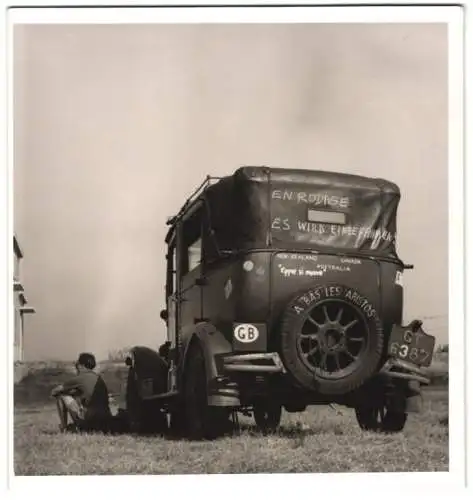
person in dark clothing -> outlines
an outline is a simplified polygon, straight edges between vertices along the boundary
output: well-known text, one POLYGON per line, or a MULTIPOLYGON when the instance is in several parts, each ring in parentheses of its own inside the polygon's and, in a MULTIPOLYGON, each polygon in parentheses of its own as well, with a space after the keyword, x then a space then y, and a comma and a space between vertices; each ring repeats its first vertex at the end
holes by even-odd
POLYGON ((88 353, 81 353, 75 365, 78 374, 52 390, 51 395, 56 398, 61 430, 98 431, 106 432, 112 417, 109 405, 109 395, 107 387, 102 377, 94 371, 96 364, 95 355, 88 353), (72 418, 72 424, 68 426, 68 417, 72 418))

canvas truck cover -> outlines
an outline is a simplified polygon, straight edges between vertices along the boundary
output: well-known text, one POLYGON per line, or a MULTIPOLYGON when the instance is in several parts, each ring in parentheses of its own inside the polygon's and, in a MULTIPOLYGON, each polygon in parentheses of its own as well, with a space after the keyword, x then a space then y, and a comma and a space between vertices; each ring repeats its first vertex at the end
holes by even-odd
POLYGON ((355 253, 390 258, 398 260, 396 249, 396 217, 400 194, 398 186, 386 180, 332 172, 247 166, 238 169, 233 175, 222 179, 204 192, 216 244, 222 250, 243 250, 263 248, 292 249, 355 253))

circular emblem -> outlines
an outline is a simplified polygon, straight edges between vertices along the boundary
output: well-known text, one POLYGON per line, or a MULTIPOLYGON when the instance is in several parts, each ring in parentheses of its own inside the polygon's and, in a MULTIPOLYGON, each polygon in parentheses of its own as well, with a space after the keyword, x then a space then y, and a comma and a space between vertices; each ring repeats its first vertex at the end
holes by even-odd
POLYGON ((248 272, 250 272, 254 267, 254 263, 250 260, 248 260, 243 263, 243 269, 248 272))
POLYGON ((253 342, 257 340, 259 336, 259 332, 257 327, 253 325, 249 324, 242 324, 234 326, 234 337, 240 342, 245 343, 249 343, 253 342))

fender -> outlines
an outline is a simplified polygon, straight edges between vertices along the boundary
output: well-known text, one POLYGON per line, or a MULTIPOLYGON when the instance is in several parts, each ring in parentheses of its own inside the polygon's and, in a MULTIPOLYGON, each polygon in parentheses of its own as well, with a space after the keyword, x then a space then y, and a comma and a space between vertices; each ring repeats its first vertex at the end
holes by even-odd
POLYGON ((238 393, 233 390, 225 389, 224 385, 219 382, 218 378, 224 375, 216 361, 216 356, 232 353, 232 343, 215 326, 207 322, 202 322, 193 326, 192 333, 188 335, 182 335, 186 339, 182 347, 183 357, 180 371, 181 377, 185 370, 190 350, 194 342, 198 342, 204 353, 208 386, 208 404, 212 406, 238 406, 240 403, 238 393))
POLYGON ((134 370, 138 384, 142 392, 146 388, 147 394, 150 390, 152 394, 159 394, 167 391, 167 378, 168 366, 165 360, 161 357, 157 351, 143 346, 135 346, 130 349, 130 353, 127 358, 126 363, 130 368, 134 370))

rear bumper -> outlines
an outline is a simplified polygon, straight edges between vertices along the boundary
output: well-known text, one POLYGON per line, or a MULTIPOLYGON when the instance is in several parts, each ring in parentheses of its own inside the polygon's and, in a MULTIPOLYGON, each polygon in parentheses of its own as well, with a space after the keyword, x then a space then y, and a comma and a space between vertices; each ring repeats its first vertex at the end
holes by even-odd
MULTIPOLYGON (((288 374, 277 352, 264 353, 231 354, 223 356, 223 373, 214 380, 209 398, 209 404, 216 406, 239 407, 242 401, 240 391, 246 392, 240 384, 237 378, 232 377, 232 375, 248 374, 260 379, 259 384, 265 378, 277 374, 288 374)), ((389 358, 378 373, 374 374, 373 379, 380 381, 384 380, 389 385, 389 380, 396 379, 402 379, 407 383, 411 393, 409 397, 420 395, 420 386, 430 384, 429 380, 418 366, 405 361, 389 358)), ((307 399, 309 405, 315 400, 320 401, 315 393, 306 392, 303 396, 307 399)), ((330 399, 323 398, 327 404, 330 399)))
POLYGON ((269 353, 259 353, 231 354, 223 356, 222 375, 217 376, 213 382, 208 401, 210 405, 231 407, 240 406, 241 402, 240 386, 231 375, 244 374, 242 373, 252 374, 256 377, 261 376, 286 373, 286 371, 278 354, 274 352, 269 353))
MULTIPOLYGON (((275 352, 269 353, 259 353, 228 355, 223 358, 223 370, 227 373, 233 372, 263 374, 286 373, 286 370, 280 358, 279 354, 275 352)), ((389 358, 385 363, 379 372, 379 375, 386 378, 395 378, 418 382, 422 384, 429 384, 430 380, 420 368, 413 364, 399 359, 389 358)))
POLYGON ((284 373, 285 369, 278 353, 274 352, 270 353, 256 353, 246 354, 228 355, 223 358, 223 369, 227 372, 242 372, 265 373, 284 373))
POLYGON ((418 382, 422 384, 429 385, 430 380, 420 368, 413 364, 402 360, 390 358, 386 362, 381 369, 379 373, 380 376, 388 378, 395 378, 418 382))

